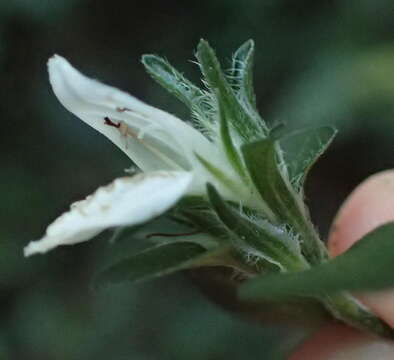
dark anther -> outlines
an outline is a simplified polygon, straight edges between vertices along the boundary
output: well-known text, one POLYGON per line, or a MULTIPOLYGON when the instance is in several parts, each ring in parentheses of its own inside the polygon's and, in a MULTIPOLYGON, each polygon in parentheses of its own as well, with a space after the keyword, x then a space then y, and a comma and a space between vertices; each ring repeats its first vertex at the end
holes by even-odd
POLYGON ((109 117, 104 117, 105 124, 109 126, 112 126, 116 128, 120 128, 120 123, 116 123, 109 119, 109 117))

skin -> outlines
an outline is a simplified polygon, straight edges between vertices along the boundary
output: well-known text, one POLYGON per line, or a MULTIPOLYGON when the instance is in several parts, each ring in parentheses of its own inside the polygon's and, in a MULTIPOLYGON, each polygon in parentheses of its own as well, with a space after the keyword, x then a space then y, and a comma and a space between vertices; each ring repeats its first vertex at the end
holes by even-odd
MULTIPOLYGON (((394 220, 394 170, 388 170, 372 176, 360 184, 349 196, 340 209, 332 226, 328 241, 330 255, 334 257, 344 252, 354 243, 364 235, 380 225, 394 220)), ((374 359, 384 360, 394 359, 394 344, 362 333, 343 325, 333 323, 324 328, 300 346, 288 360, 365 360, 374 359)), ((394 290, 365 294, 357 294, 358 298, 374 312, 394 328, 394 290)))

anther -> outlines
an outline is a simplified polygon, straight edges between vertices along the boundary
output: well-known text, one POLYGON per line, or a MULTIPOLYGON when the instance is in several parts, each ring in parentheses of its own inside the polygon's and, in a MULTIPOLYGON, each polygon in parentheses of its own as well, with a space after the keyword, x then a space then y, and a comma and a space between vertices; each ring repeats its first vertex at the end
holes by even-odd
POLYGON ((120 122, 118 123, 116 123, 109 119, 111 118, 108 117, 104 117, 104 121, 106 125, 111 126, 116 128, 120 128, 121 124, 120 122))

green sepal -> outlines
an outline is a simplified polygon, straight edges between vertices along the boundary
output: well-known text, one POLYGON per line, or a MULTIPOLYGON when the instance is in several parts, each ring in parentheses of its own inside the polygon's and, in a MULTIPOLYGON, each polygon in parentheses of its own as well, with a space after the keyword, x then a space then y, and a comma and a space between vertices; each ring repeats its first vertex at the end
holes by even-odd
POLYGON ((279 301, 296 296, 318 296, 335 294, 345 291, 371 291, 394 287, 394 223, 389 223, 378 228, 368 234, 357 242, 346 252, 327 262, 305 271, 278 275, 268 275, 253 279, 241 286, 239 293, 241 298, 251 300, 266 299, 279 301))
POLYGON ((321 126, 321 127, 305 129, 298 131, 283 137, 280 141, 281 147, 283 150, 283 157, 286 164, 290 181, 294 188, 297 192, 301 191, 309 171, 317 160, 327 149, 333 140, 338 130, 330 126, 321 126))
MULTIPOLYGON (((235 246, 232 240, 234 236, 218 217, 216 213, 211 207, 210 203, 200 198, 186 197, 179 202, 176 208, 175 217, 200 232, 210 235, 216 243, 216 247, 224 248, 229 247, 226 256, 226 261, 227 265, 241 271, 245 271, 248 273, 259 273, 278 270, 277 266, 263 259, 249 263, 247 260, 247 254, 235 246)), ((247 213, 252 211, 245 208, 242 212, 247 213)), ((251 217, 256 214, 251 213, 251 217)))
POLYGON ((228 230, 233 236, 234 245, 250 255, 254 255, 276 265, 283 271, 305 268, 307 265, 301 254, 296 239, 292 238, 282 229, 274 226, 267 221, 260 219, 257 223, 253 222, 237 212, 221 198, 220 194, 216 190, 211 184, 207 184, 207 192, 210 201, 219 218, 228 230))
POLYGON ((300 198, 298 198, 279 166, 276 153, 280 150, 276 141, 269 138, 256 142, 247 144, 242 147, 242 152, 244 157, 244 161, 255 186, 263 199, 269 207, 278 217, 279 222, 288 223, 290 219, 294 219, 302 217, 305 212, 303 204, 300 198))
POLYGON ((256 98, 254 91, 253 78, 254 52, 254 41, 250 39, 240 46, 233 55, 232 64, 228 77, 239 101, 245 110, 249 115, 250 119, 255 123, 257 128, 261 129, 265 136, 267 135, 269 131, 264 121, 261 117, 257 109, 256 98))
POLYGON ((95 285, 103 285, 119 283, 124 281, 135 282, 139 282, 148 280, 166 275, 188 268, 195 266, 201 256, 206 253, 206 249, 200 245, 190 242, 174 242, 150 248, 139 253, 135 254, 112 265, 100 273, 95 280, 95 285))
POLYGON ((228 82, 224 74, 214 51, 205 40, 201 40, 198 46, 196 56, 198 60, 207 85, 218 99, 219 106, 222 107, 222 113, 225 117, 228 123, 231 124, 231 128, 240 139, 243 142, 249 142, 265 136, 265 133, 260 124, 256 123, 255 119, 253 119, 245 108, 241 104, 235 93, 228 82))
POLYGON ((248 102, 248 105, 252 105, 256 109, 256 100, 254 92, 253 83, 253 71, 254 49, 254 41, 250 39, 240 46, 234 54, 232 61, 232 65, 230 75, 230 82, 234 89, 239 95, 242 99, 248 102))
POLYGON ((268 137, 267 139, 247 144, 242 147, 242 151, 245 163, 253 182, 265 203, 276 216, 276 223, 290 225, 293 230, 301 235, 302 252, 309 261, 314 264, 319 263, 325 255, 324 246, 313 232, 313 228, 309 221, 309 216, 301 196, 295 192, 288 179, 284 171, 286 170, 278 164, 278 154, 281 151, 277 142, 268 137))
POLYGON ((245 177, 245 170, 239 153, 232 139, 231 130, 229 126, 229 113, 228 109, 220 96, 218 96, 218 105, 219 127, 219 132, 222 142, 224 150, 229 161, 232 165, 235 170, 241 177, 245 177))

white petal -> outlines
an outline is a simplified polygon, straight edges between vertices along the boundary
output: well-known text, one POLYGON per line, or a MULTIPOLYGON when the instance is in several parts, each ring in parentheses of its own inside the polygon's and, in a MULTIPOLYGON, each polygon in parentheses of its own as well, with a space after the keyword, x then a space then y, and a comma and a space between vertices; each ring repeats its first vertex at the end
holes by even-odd
POLYGON ((191 169, 195 152, 212 156, 213 145, 199 132, 184 122, 170 114, 150 106, 122 91, 86 77, 73 67, 63 57, 55 56, 49 60, 48 65, 51 85, 60 102, 71 112, 106 136, 121 148, 139 167, 145 171, 161 169, 191 169), (106 116, 117 127, 106 124, 105 120, 106 116))
POLYGON ((149 173, 136 175, 132 177, 126 177, 117 179, 107 186, 101 187, 93 194, 85 199, 73 204, 69 210, 54 221, 47 229, 45 236, 41 240, 30 242, 24 249, 25 257, 37 253, 44 253, 60 245, 68 245, 88 240, 107 228, 121 226, 129 226, 143 223, 163 213, 175 204, 187 190, 193 177, 189 172, 173 172, 158 171, 149 173))

